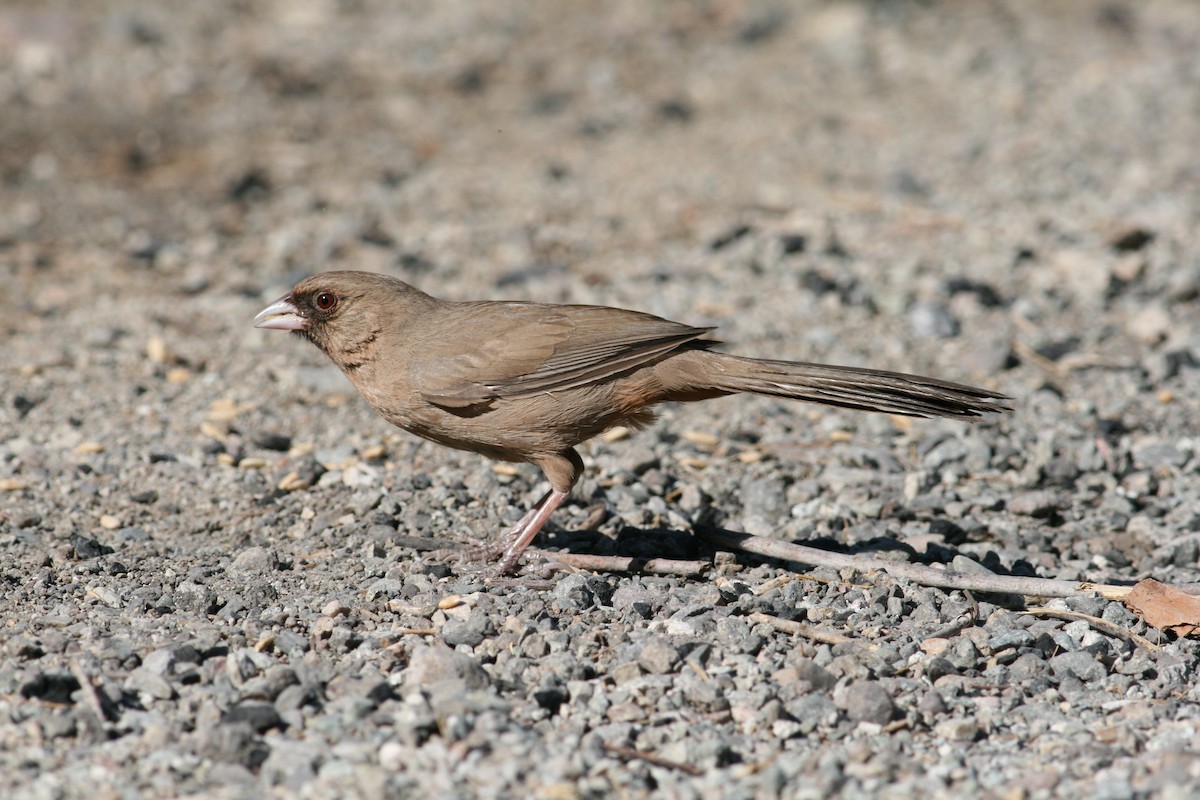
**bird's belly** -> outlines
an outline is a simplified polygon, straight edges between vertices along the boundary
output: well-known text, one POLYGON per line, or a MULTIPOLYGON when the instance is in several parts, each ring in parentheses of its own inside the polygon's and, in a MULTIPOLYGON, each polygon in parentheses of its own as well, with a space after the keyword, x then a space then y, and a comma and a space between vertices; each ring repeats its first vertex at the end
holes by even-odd
POLYGON ((493 459, 522 462, 562 452, 620 423, 641 427, 653 421, 653 412, 613 402, 611 387, 588 387, 588 391, 572 390, 496 400, 486 408, 458 411, 427 405, 401 417, 385 414, 390 421, 414 434, 453 448, 476 452, 493 459))

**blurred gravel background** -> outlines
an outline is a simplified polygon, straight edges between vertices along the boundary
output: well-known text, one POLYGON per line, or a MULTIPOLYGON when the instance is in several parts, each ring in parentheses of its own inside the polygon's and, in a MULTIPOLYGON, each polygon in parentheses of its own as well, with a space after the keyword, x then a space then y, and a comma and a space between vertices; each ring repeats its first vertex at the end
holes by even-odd
POLYGON ((1200 791, 1200 646, 1159 636, 1118 604, 1087 598, 1066 605, 1159 640, 1158 654, 1087 625, 1022 614, 1019 599, 926 589, 906 582, 724 555, 705 577, 558 574, 547 588, 485 586, 428 561, 421 538, 492 536, 541 493, 540 476, 420 442, 377 419, 314 347, 249 327, 253 314, 303 276, 330 267, 388 271, 440 296, 604 303, 720 329, 737 353, 897 368, 985 385, 1015 396, 1015 412, 991 423, 912 422, 743 397, 667 409, 653 429, 592 444, 587 477, 542 544, 583 552, 711 558, 689 533, 696 522, 873 555, 1060 579, 1200 581, 1200 316, 1200 6, 1190 2, 1020 3, 795 2, 438 3, 314 0, 227 3, 6 0, 0 14, 0 794, 11 797, 797 797, 1194 798, 1200 791), (831 647, 750 620, 752 611, 802 621, 854 639, 831 647))

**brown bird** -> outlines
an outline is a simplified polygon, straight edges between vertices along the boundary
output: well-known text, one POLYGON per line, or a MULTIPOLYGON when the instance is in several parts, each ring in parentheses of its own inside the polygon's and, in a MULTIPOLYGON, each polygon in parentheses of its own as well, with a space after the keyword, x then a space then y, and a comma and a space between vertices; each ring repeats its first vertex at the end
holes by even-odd
POLYGON ((720 342, 701 338, 713 328, 693 327, 643 313, 609 307, 489 301, 454 302, 437 299, 395 278, 365 272, 333 271, 310 277, 256 316, 254 326, 298 332, 326 353, 384 419, 414 434, 451 447, 477 452, 493 459, 536 464, 546 476, 552 489, 488 552, 501 557, 495 571, 507 574, 580 477, 584 465, 574 446, 616 425, 643 427, 654 419, 653 405, 670 401, 690 402, 744 392, 901 415, 968 418, 1008 409, 1003 394, 937 379, 877 370, 732 356, 709 349, 720 342))

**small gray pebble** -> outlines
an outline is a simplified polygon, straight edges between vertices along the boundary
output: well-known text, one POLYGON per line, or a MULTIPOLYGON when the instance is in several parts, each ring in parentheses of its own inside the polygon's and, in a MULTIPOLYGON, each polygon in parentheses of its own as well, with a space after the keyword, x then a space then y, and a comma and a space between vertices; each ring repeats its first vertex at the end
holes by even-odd
POLYGON ((958 670, 953 662, 942 656, 935 656, 925 660, 922 664, 923 669, 923 673, 930 682, 935 682, 940 678, 946 675, 957 674, 958 670))
POLYGON ((781 477, 747 476, 741 486, 741 499, 747 514, 777 520, 786 516, 788 512, 785 483, 781 477))
POLYGON ((959 671, 975 669, 981 658, 981 654, 973 642, 964 636, 959 636, 954 641, 952 645, 945 653, 945 658, 959 671))
POLYGON ((994 652, 1015 648, 1032 647, 1036 637, 1030 631, 1023 629, 1014 629, 988 639, 987 648, 994 652))
POLYGON ((464 619, 453 618, 446 621, 441 630, 441 637, 446 644, 451 646, 466 645, 473 648, 479 645, 490 633, 494 633, 494 629, 489 618, 483 613, 477 610, 464 619))
POLYGON ((151 696, 156 699, 168 700, 175 696, 175 692, 170 682, 161 675, 142 666, 131 671, 124 683, 124 687, 127 691, 151 696))
POLYGON ((931 470, 939 470, 951 464, 962 461, 966 458, 968 451, 964 442, 958 438, 947 438, 931 449, 922 459, 922 467, 931 470))
POLYGON ((814 692, 802 696, 796 700, 784 704, 784 711, 799 723, 803 734, 810 734, 819 727, 831 726, 837 723, 839 716, 838 708, 827 692, 814 692))
POLYGON ((208 587, 190 580, 186 580, 179 583, 172 594, 172 598, 177 608, 203 614, 212 613, 215 609, 216 593, 208 587))
POLYGON ((1165 442, 1153 437, 1146 437, 1132 443, 1131 450, 1135 466, 1140 469, 1147 470, 1153 470, 1160 467, 1182 467, 1188 460, 1188 454, 1170 442, 1165 442))
POLYGON ((1048 517, 1067 506, 1067 502, 1059 493, 1049 490, 1016 491, 1007 501, 1007 509, 1013 513, 1038 518, 1048 517))
POLYGON ((26 529, 35 527, 41 523, 42 519, 41 515, 32 511, 18 511, 11 516, 11 522, 16 529, 26 529))
POLYGON ((405 583, 401 580, 390 578, 382 578, 371 583, 366 589, 366 595, 369 600, 373 600, 380 597, 393 598, 404 596, 405 588, 405 583))
POLYGON ((274 728, 282 727, 284 723, 277 710, 270 704, 252 701, 240 703, 229 708, 221 718, 222 725, 236 725, 240 723, 248 724, 252 730, 261 733, 274 728))
POLYGON ((661 605, 662 598, 661 593, 652 591, 642 586, 630 585, 626 584, 618 587, 612 595, 611 602, 614 609, 618 611, 633 610, 641 616, 646 617, 661 605))
POLYGON ((948 707, 942 695, 936 690, 931 689, 924 694, 918 702, 918 710, 928 717, 934 717, 939 716, 947 712, 948 707))
POLYGON ((404 674, 405 685, 409 687, 424 687, 443 681, 461 681, 468 689, 481 689, 489 684, 488 675, 477 660, 465 654, 443 647, 420 645, 412 651, 408 668, 404 674))
POLYGON ((818 665, 812 659, 800 658, 794 661, 791 666, 797 673, 800 680, 809 684, 814 690, 825 691, 832 689, 838 679, 831 672, 818 665))
POLYGON ((647 672, 653 674, 667 674, 673 672, 681 660, 678 648, 673 645, 664 636, 653 636, 644 641, 638 655, 638 664, 647 672))
POLYGON ((660 466, 660 459, 657 453, 648 446, 639 444, 632 444, 619 450, 618 456, 620 467, 636 475, 639 475, 660 466))
POLYGON ((269 748, 256 736, 252 725, 246 722, 215 725, 199 730, 199 751, 217 763, 231 763, 253 768, 257 768, 269 756, 269 748))
POLYGON ((554 588, 554 598, 560 609, 568 610, 584 610, 603 604, 603 595, 604 581, 599 577, 581 574, 571 574, 560 579, 554 588))
POLYGON ((230 572, 236 574, 265 574, 278 568, 279 564, 278 556, 272 549, 259 546, 251 546, 237 555, 229 567, 230 572))
POLYGON ((920 302, 913 306, 908 315, 910 328, 915 336, 923 338, 947 339, 959 335, 961 328, 959 321, 948 308, 940 304, 920 302))
POLYGON ((114 533, 114 540, 118 542, 145 542, 150 540, 150 535, 143 529, 139 527, 132 526, 120 528, 114 533))
POLYGON ((896 707, 892 696, 884 686, 877 681, 857 681, 847 686, 842 692, 842 703, 849 718, 859 722, 868 722, 882 725, 890 721, 896 713, 896 707))
POLYGON ((934 729, 935 735, 941 739, 958 742, 970 742, 977 738, 979 731, 978 723, 974 720, 969 718, 956 717, 939 722, 934 729))
POLYGON ((692 514, 703 509, 707 505, 708 501, 706 497, 699 487, 694 484, 687 484, 682 490, 677 502, 680 509, 685 512, 692 514))
POLYGON ((1091 653, 1082 650, 1078 650, 1074 652, 1062 653, 1050 659, 1049 666, 1055 675, 1061 676, 1065 674, 1070 674, 1085 682, 1101 680, 1107 676, 1107 671, 1104 666, 1095 659, 1091 653))
POLYGON ((247 681, 241 686, 240 695, 242 699, 255 698, 273 702, 288 688, 299 683, 299 678, 294 668, 289 665, 281 664, 275 664, 267 669, 263 674, 247 681))
POLYGON ((1031 680, 1046 674, 1051 670, 1045 659, 1035 652, 1028 652, 1021 655, 1007 667, 1010 680, 1019 683, 1031 680))
POLYGON ((272 742, 269 754, 262 765, 259 773, 260 779, 267 785, 283 790, 288 794, 297 795, 304 789, 310 791, 316 776, 318 766, 329 758, 328 747, 323 743, 291 740, 280 738, 272 742))
POLYGON ((161 648, 146 655, 142 662, 142 668, 158 675, 165 675, 173 670, 176 660, 176 652, 175 648, 161 648))

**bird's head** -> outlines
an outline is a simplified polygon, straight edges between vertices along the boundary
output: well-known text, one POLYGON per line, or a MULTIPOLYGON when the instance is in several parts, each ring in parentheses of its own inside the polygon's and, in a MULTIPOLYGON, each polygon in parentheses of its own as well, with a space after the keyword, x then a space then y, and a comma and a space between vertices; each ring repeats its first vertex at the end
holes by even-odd
POLYGON ((254 319, 254 327, 290 331, 309 339, 343 367, 376 339, 386 327, 404 322, 407 308, 418 298, 429 299, 426 295, 397 279, 366 272, 343 271, 318 274, 298 283, 291 292, 262 310, 254 319))

